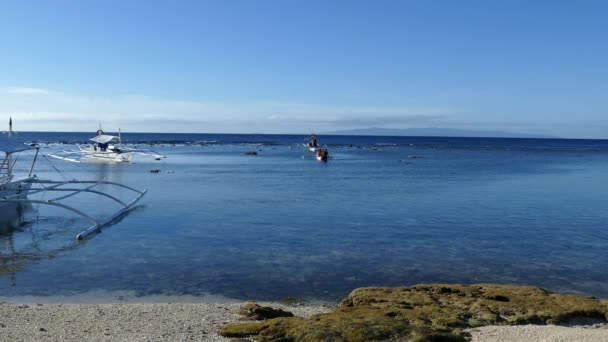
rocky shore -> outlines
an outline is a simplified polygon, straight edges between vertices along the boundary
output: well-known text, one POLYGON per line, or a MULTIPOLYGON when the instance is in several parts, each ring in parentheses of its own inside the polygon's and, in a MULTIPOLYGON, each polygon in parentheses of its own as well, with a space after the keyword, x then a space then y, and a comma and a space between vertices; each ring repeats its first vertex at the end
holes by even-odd
POLYGON ((286 305, 277 303, 117 304, 0 304, 0 342, 19 341, 231 341, 247 340, 268 341, 468 341, 608 341, 608 302, 591 297, 558 294, 536 287, 480 284, 476 285, 420 285, 409 287, 385 288, 380 287, 356 289, 336 307, 320 305, 286 305))
POLYGON ((445 341, 465 341, 471 339, 471 328, 498 325, 510 326, 517 325, 554 325, 580 323, 603 324, 608 320, 608 302, 594 298, 573 295, 557 294, 537 287, 484 284, 472 285, 420 285, 409 287, 387 288, 376 287, 356 289, 338 305, 334 311, 307 318, 293 317, 282 317, 254 323, 232 323, 222 328, 221 335, 229 337, 252 337, 260 341, 445 341))

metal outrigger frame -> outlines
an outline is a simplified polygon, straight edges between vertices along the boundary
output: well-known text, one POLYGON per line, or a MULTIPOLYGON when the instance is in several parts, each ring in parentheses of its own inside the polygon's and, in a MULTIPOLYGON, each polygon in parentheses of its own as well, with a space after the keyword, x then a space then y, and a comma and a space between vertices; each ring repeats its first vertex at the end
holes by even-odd
POLYGON ((104 181, 83 181, 71 180, 65 181, 41 180, 34 176, 19 181, 22 191, 11 195, 0 198, 0 204, 4 202, 9 202, 23 204, 38 204, 58 207, 72 212, 90 221, 92 225, 76 235, 77 240, 82 240, 92 233, 101 231, 101 228, 110 224, 118 218, 134 208, 135 204, 147 193, 147 189, 142 191, 133 188, 119 183, 104 181), (108 217, 100 221, 95 219, 76 208, 60 202, 60 201, 82 193, 90 193, 102 196, 110 199, 119 204, 121 208, 108 217), (125 202, 105 192, 93 189, 100 185, 110 185, 126 189, 135 193, 137 195, 129 202, 125 202), (63 193, 56 197, 45 200, 30 199, 26 196, 45 192, 56 192, 63 193), (89 185, 83 188, 69 187, 75 185, 83 185, 81 184, 89 185))

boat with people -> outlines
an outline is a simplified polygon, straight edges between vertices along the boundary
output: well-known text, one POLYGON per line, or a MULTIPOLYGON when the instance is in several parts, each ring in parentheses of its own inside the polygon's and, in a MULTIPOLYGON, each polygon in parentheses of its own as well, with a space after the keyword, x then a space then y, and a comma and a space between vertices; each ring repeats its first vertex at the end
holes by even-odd
POLYGON ((84 148, 78 144, 78 150, 64 150, 49 154, 48 156, 54 158, 70 162, 82 162, 80 161, 96 162, 115 163, 130 162, 134 155, 150 156, 156 160, 160 160, 167 157, 155 151, 144 149, 136 149, 123 147, 122 142, 122 137, 120 129, 118 136, 108 135, 100 127, 96 132, 95 137, 89 139, 94 145, 84 148))
POLYGON ((309 142, 306 144, 303 145, 308 148, 311 152, 315 152, 317 151, 319 147, 318 142, 316 135, 312 134, 311 135, 309 138, 309 142))
MULTIPOLYGON (((120 183, 98 180, 86 180, 66 179, 62 180, 40 179, 34 173, 35 166, 40 155, 38 146, 33 146, 22 143, 14 136, 11 117, 9 121, 9 131, 4 134, 0 134, 0 156, 4 155, 0 167, 0 226, 0 232, 19 226, 25 207, 35 205, 51 206, 66 210, 83 218, 90 222, 89 226, 76 235, 76 239, 80 240, 110 224, 134 208, 135 204, 146 194, 147 190, 141 191, 120 183), (106 218, 97 219, 75 206, 64 203, 67 199, 81 194, 90 194, 99 196, 98 200, 104 198, 117 204, 119 208, 106 218), (128 202, 118 198, 105 190, 110 187, 125 189, 135 194, 128 202), (16 173, 20 170, 24 170, 21 175, 16 173), (15 167, 19 163, 19 167, 15 167)), ((60 171, 53 166, 58 173, 60 171)))
POLYGON ((316 159, 320 161, 327 161, 329 156, 328 150, 324 148, 321 148, 317 150, 316 155, 316 159))

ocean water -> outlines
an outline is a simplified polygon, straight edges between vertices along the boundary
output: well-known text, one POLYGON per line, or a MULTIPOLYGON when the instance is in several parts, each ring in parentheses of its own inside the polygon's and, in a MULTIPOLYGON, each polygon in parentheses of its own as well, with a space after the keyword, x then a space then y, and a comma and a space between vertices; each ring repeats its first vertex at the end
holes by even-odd
MULTIPOLYGON (((271 135, 124 134, 123 142, 164 153, 168 158, 158 161, 140 155, 130 164, 110 165, 91 163, 78 164, 40 157, 35 173, 41 178, 107 179, 150 191, 133 211, 99 234, 79 244, 73 238, 88 222, 60 210, 35 205, 26 209, 23 225, 11 233, 0 236, 0 296, 70 296, 102 291, 131 293, 137 296, 165 295, 218 296, 240 299, 276 300, 288 297, 328 301, 338 300, 356 287, 377 285, 390 286, 424 283, 473 283, 488 282, 537 285, 556 291, 608 297, 608 141, 594 140, 388 137, 319 136, 320 143, 329 149, 330 161, 318 162, 303 146, 305 136, 271 135), (245 155, 249 150, 258 152, 257 156, 245 155)), ((41 143, 43 153, 76 147, 72 144, 85 142, 90 133, 25 133, 19 138, 41 143)), ((96 218, 108 215, 116 206, 89 196, 79 196, 68 200, 96 218)), ((118 197, 129 198, 127 191, 113 191, 118 197)), ((26 154, 20 162, 26 163, 31 156, 26 154)))

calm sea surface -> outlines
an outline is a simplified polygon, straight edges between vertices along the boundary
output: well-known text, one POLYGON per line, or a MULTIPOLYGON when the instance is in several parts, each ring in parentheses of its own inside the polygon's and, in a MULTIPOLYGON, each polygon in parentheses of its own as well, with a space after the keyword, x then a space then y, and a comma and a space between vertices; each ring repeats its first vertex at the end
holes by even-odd
MULTIPOLYGON (((26 209, 25 223, 11 234, 0 237, 0 296, 24 296, 71 295, 99 291, 129 291, 138 295, 219 295, 234 298, 277 299, 293 297, 315 300, 337 300, 355 287, 375 285, 407 285, 419 283, 469 283, 490 282, 538 285, 552 290, 608 297, 608 141, 592 140, 319 136, 320 143, 328 146, 331 158, 327 163, 319 162, 302 146, 305 136, 265 135, 127 134, 122 140, 166 154, 168 158, 158 162, 146 157, 135 157, 134 163, 117 165, 78 164, 40 157, 36 174, 41 178, 107 179, 150 190, 134 211, 86 242, 76 243, 73 236, 88 223, 66 212, 37 206, 26 209), (250 151, 258 152, 257 156, 244 155, 250 151)), ((43 142, 42 153, 75 148, 74 142, 85 142, 90 134, 68 133, 20 133, 20 139, 43 142)), ((69 200, 99 219, 116 208, 109 202, 86 196, 69 200)), ((129 194, 121 190, 115 193, 125 199, 129 194)))

